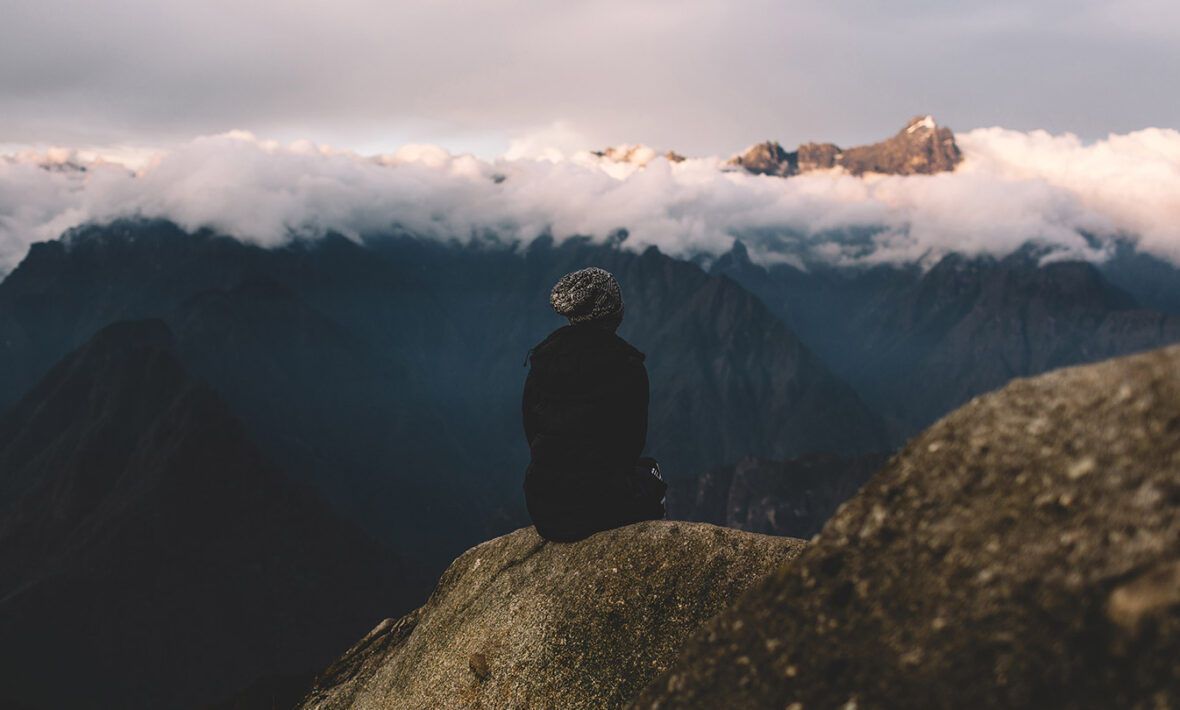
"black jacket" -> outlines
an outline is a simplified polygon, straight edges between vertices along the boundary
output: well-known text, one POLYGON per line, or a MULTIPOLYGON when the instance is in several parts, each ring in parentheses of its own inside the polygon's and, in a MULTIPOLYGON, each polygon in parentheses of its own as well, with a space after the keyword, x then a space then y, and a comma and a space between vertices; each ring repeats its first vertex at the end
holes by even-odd
POLYGON ((603 530, 662 515, 653 515, 650 489, 645 492, 634 471, 646 440, 649 390, 643 354, 612 332, 590 323, 561 327, 533 349, 523 396, 523 423, 531 454, 524 485, 528 510, 539 533, 548 540, 573 541, 603 530))

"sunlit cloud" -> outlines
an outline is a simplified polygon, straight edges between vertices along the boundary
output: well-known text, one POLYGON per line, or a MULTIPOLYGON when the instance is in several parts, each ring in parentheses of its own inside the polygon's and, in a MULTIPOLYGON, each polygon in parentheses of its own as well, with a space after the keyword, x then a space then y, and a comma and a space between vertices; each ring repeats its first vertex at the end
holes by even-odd
POLYGON ((575 147, 576 138, 557 128, 520 141, 505 158, 485 160, 432 145, 407 145, 392 154, 366 156, 304 141, 282 144, 240 132, 197 138, 131 169, 104 158, 65 149, 12 153, 0 159, 0 270, 6 273, 20 261, 31 242, 56 238, 73 225, 137 216, 167 218, 190 230, 206 227, 267 247, 336 232, 355 238, 397 230, 432 239, 466 242, 494 237, 500 242, 525 244, 545 233, 560 240, 578 234, 601 240, 620 229, 628 230, 627 249, 653 246, 678 257, 715 256, 728 251, 739 237, 761 262, 930 263, 945 253, 1006 254, 1031 241, 1043 245, 1056 258, 1104 259, 1114 239, 1126 239, 1145 252, 1180 263, 1180 131, 1151 128, 1087 144, 1074 136, 987 128, 958 135, 965 158, 953 174, 855 177, 835 171, 783 179, 721 169, 728 155, 668 162, 657 149, 635 147, 636 162, 621 162, 575 147))

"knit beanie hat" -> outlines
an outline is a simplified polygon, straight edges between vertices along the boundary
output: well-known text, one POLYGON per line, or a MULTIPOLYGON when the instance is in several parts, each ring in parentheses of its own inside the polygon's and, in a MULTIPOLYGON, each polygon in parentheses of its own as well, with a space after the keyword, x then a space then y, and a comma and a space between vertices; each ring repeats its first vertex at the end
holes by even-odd
POLYGON ((550 297, 551 306, 560 315, 567 317, 572 325, 609 318, 621 320, 623 312, 623 303, 618 283, 610 273, 600 268, 591 267, 564 275, 552 289, 550 297))

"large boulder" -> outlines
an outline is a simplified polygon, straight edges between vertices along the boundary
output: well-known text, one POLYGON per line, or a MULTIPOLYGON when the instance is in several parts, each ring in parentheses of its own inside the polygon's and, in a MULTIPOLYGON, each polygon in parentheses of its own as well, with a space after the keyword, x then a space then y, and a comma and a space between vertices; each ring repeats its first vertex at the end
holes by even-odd
POLYGON ((529 527, 472 548, 451 564, 425 606, 397 621, 386 620, 322 674, 301 707, 308 709, 429 708, 617 708, 673 663, 686 638, 704 622, 730 604, 743 591, 798 554, 805 544, 795 539, 752 534, 699 523, 653 521, 606 531, 574 544, 547 543, 529 527))
POLYGON ((774 574, 690 639, 674 668, 647 688, 629 707, 654 709, 736 707, 816 710, 830 708, 1175 708, 1180 706, 1180 396, 1180 346, 1014 382, 968 403, 917 437, 841 509, 799 559, 774 574))

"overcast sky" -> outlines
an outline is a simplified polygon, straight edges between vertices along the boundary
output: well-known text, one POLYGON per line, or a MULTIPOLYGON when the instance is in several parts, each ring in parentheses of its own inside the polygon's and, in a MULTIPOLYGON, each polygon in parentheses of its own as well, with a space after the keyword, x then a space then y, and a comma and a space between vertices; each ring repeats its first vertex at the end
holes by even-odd
POLYGON ((505 153, 515 140, 549 141, 567 149, 639 142, 696 155, 725 155, 768 137, 790 145, 813 139, 854 145, 892 135, 912 115, 929 113, 956 130, 998 125, 1011 129, 1077 133, 1086 141, 1150 126, 1180 128, 1180 4, 1172 0, 988 0, 805 0, 439 0, 411 2, 379 0, 0 0, 0 144, 167 147, 194 136, 241 129, 284 142, 301 138, 368 153, 390 151, 407 142, 428 142, 488 157, 505 153))

